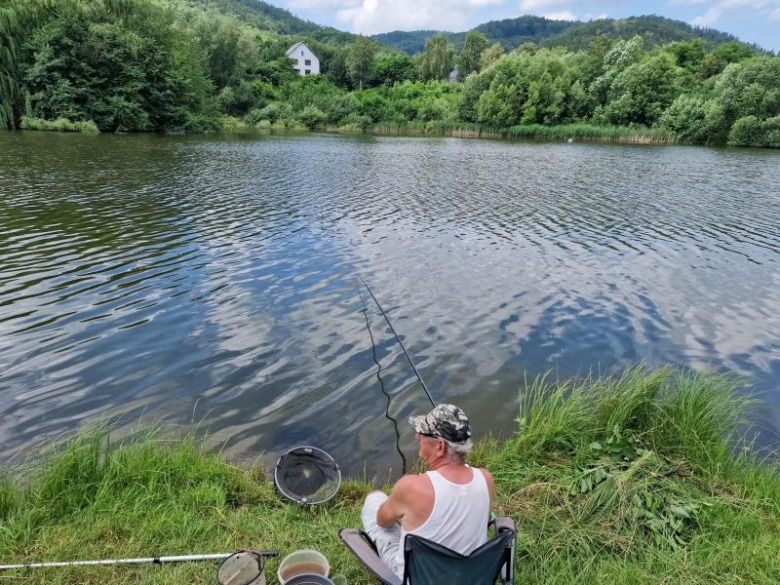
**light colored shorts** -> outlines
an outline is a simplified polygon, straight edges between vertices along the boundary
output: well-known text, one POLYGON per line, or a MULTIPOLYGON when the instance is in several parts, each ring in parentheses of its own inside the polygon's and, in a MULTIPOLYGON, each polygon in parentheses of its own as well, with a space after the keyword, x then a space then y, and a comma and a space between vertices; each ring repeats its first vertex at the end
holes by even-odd
POLYGON ((398 556, 401 543, 401 526, 397 523, 391 528, 380 527, 377 523, 377 514, 380 507, 388 498, 386 494, 379 492, 373 492, 367 496, 361 513, 361 517, 364 529, 376 546, 379 555, 382 560, 398 577, 403 578, 404 567, 403 562, 399 562, 398 556))

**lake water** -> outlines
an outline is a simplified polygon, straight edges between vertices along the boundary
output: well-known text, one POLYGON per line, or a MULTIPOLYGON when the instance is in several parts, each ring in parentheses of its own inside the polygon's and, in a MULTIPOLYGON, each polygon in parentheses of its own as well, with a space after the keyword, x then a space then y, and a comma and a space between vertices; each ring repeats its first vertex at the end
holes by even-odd
POLYGON ((368 303, 369 333, 354 275, 361 274, 372 287, 403 339, 436 400, 462 404, 479 435, 513 430, 523 378, 550 370, 559 377, 618 372, 629 363, 674 364, 737 372, 767 401, 760 420, 766 438, 780 430, 780 152, 767 150, 535 143, 427 138, 342 136, 318 134, 231 137, 93 136, 0 132, 0 439, 3 460, 17 460, 32 449, 94 421, 110 419, 120 434, 159 422, 209 435, 208 442, 239 458, 269 462, 292 445, 313 444, 331 452, 348 472, 386 478, 402 469, 392 417, 400 421, 400 446, 411 462, 416 443, 405 417, 431 408, 375 306, 368 303))

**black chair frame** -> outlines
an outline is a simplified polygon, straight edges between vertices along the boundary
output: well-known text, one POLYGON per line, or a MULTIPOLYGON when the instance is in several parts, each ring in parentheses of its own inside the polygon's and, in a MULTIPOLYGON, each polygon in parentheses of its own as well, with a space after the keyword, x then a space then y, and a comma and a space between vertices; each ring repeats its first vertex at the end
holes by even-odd
MULTIPOLYGON (((415 539, 420 543, 434 546, 442 549, 455 558, 469 559, 462 555, 413 535, 408 536, 404 544, 405 572, 403 578, 398 577, 379 557, 376 547, 367 534, 361 530, 355 529, 344 529, 339 532, 340 539, 367 569, 384 585, 433 585, 428 583, 415 583, 408 570, 411 565, 412 545, 411 539, 415 539)), ((511 538, 506 539, 507 543, 502 553, 502 561, 498 575, 501 585, 513 585, 514 579, 516 535, 515 523, 510 517, 500 517, 490 524, 495 527, 496 538, 503 538, 506 533, 511 533, 511 538)), ((481 549, 494 541, 490 541, 474 553, 478 553, 481 549)))

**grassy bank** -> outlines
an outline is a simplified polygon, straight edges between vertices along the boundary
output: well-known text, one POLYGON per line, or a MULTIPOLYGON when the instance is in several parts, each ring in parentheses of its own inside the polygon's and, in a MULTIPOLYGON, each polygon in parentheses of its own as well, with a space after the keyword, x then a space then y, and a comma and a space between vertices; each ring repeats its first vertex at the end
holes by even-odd
MULTIPOLYGON (((726 378, 696 373, 631 369, 618 379, 596 379, 577 384, 547 385, 543 380, 525 386, 518 432, 503 444, 487 439, 479 443, 471 459, 474 464, 487 466, 496 477, 498 512, 515 518, 520 532, 517 583, 780 583, 780 480, 776 463, 761 463, 738 437, 749 400, 734 392, 735 384, 726 378)), ((169 440, 153 432, 121 445, 108 445, 104 434, 85 434, 23 472, 19 481, 5 480, 0 489, 0 558, 3 562, 99 558, 221 551, 249 547, 278 549, 317 548, 329 557, 334 571, 347 574, 350 584, 372 583, 363 569, 347 554, 337 539, 338 528, 358 525, 360 502, 370 486, 363 482, 347 481, 334 501, 311 510, 287 504, 276 495, 262 468, 247 470, 201 450, 193 439, 169 440)), ((167 567, 60 569, 18 572, 9 577, 28 583, 212 583, 215 566, 202 563, 167 567)), ((278 560, 270 564, 267 574, 275 573, 278 560)))
MULTIPOLYGON (((622 127, 596 126, 585 124, 574 124, 554 126, 524 125, 501 129, 489 128, 474 124, 432 121, 428 122, 389 123, 359 126, 354 124, 325 127, 326 131, 347 134, 365 133, 387 135, 418 136, 441 136, 465 138, 514 139, 528 139, 550 141, 564 141, 571 139, 575 141, 606 142, 629 144, 678 144, 682 143, 667 132, 654 129, 622 127)), ((295 119, 280 120, 273 123, 267 120, 251 123, 236 117, 224 116, 219 120, 219 132, 229 134, 240 134, 269 131, 302 131, 308 128, 295 119)), ((24 117, 20 128, 27 130, 66 132, 100 133, 94 122, 72 122, 63 118, 53 121, 24 117)))
POLYGON ((64 132, 76 132, 81 133, 96 134, 100 132, 96 124, 92 121, 79 121, 73 122, 65 118, 59 118, 55 120, 46 120, 41 118, 27 117, 22 117, 20 127, 24 130, 64 132))
MULTIPOLYGON (((378 134, 444 136, 470 138, 512 139, 515 138, 554 141, 564 141, 571 139, 578 141, 607 142, 630 144, 679 144, 680 142, 667 132, 655 129, 607 126, 597 126, 586 124, 571 124, 554 126, 532 125, 523 125, 500 129, 489 128, 473 124, 434 122, 429 123, 387 124, 376 125, 369 131, 378 134)), ((346 131, 355 131, 352 127, 346 131)))

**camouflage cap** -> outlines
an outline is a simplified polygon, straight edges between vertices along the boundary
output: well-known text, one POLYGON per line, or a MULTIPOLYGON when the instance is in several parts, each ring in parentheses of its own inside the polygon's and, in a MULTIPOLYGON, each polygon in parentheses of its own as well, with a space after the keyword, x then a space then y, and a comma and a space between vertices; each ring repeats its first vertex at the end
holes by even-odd
POLYGON ((471 436, 471 429, 467 416, 459 407, 449 404, 440 404, 426 415, 411 416, 408 421, 416 431, 424 435, 439 437, 455 443, 465 443, 471 436))

